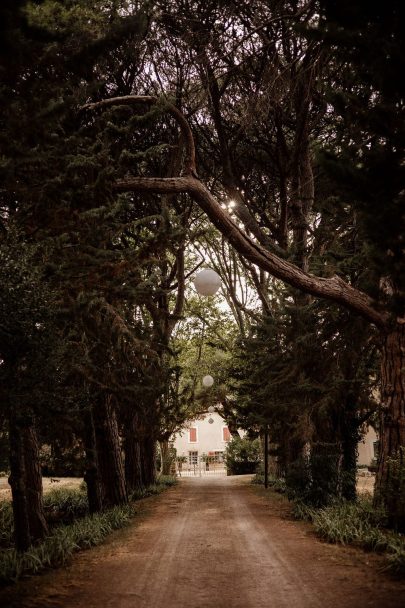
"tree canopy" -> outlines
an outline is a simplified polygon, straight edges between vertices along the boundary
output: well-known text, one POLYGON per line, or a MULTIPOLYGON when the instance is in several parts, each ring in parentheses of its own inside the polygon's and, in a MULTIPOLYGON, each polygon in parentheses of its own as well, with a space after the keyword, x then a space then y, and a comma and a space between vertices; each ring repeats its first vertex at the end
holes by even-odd
POLYGON ((391 0, 378 7, 364 1, 352 2, 279 0, 230 3, 219 0, 144 1, 23 0, 1 4, 0 95, 3 110, 0 122, 0 216, 3 289, 0 299, 0 393, 6 396, 1 414, 12 444, 11 473, 16 519, 21 523, 20 548, 47 532, 36 524, 19 488, 35 486, 40 510, 41 495, 36 476, 23 468, 25 440, 36 446, 35 433, 60 449, 73 443, 82 452, 90 505, 95 510, 126 501, 130 492, 154 480, 156 442, 165 443, 184 421, 216 401, 232 429, 241 424, 258 434, 269 425, 283 474, 309 450, 333 449, 349 482, 342 493, 353 500, 356 446, 365 421, 380 416, 380 453, 377 493, 395 525, 405 527, 402 495, 386 491, 393 478, 391 462, 402 462, 405 447, 404 308, 403 90, 404 44, 401 35, 402 2, 391 0), (203 264, 214 268, 222 277, 222 296, 207 302, 194 296, 191 279, 203 264), (214 370, 217 381, 212 391, 201 390, 199 377, 214 370), (46 430, 51 411, 61 426, 54 435, 46 430))

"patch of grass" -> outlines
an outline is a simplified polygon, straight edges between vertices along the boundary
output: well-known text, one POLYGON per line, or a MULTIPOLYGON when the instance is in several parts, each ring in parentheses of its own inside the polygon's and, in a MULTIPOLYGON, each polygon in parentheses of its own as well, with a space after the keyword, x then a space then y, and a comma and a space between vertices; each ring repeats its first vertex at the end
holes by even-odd
MULTIPOLYGON (((82 517, 88 514, 88 503, 86 489, 81 487, 76 489, 65 489, 67 488, 53 489, 44 495, 44 507, 46 518, 49 524, 66 523, 70 523, 75 519, 82 517)), ((0 501, 0 547, 12 547, 13 543, 13 514, 11 501, 5 500, 0 501)))
POLYGON ((51 521, 54 519, 57 521, 70 522, 77 518, 88 514, 88 503, 86 487, 82 484, 79 488, 75 489, 60 488, 51 490, 44 495, 44 507, 47 518, 51 521))
POLYGON ((301 501, 294 501, 292 508, 292 512, 295 519, 308 521, 312 522, 316 511, 314 508, 307 505, 301 501))
POLYGON ((310 507, 301 502, 294 502, 293 513, 296 518, 311 521, 318 535, 330 543, 347 545, 351 544, 367 550, 385 554, 386 560, 386 569, 401 575, 405 575, 405 539, 403 535, 396 533, 385 528, 385 517, 383 512, 375 509, 369 497, 361 497, 355 503, 340 501, 330 506, 318 509, 310 507))
POLYGON ((142 499, 150 496, 159 494, 166 489, 176 484, 178 480, 172 476, 165 476, 161 475, 157 480, 157 482, 141 490, 137 490, 131 493, 129 497, 129 501, 134 501, 142 499))
MULTIPOLYGON (((285 479, 268 476, 268 484, 269 488, 279 493, 284 494, 286 491, 286 484, 285 479)), ((252 480, 252 484, 264 485, 264 473, 256 473, 252 480)))
MULTIPOLYGON (((0 552, 0 583, 4 584, 16 581, 23 574, 34 574, 46 568, 62 565, 69 559, 74 552, 100 544, 112 531, 128 524, 137 511, 133 504, 113 508, 98 514, 89 515, 86 488, 83 483, 80 488, 72 489, 61 488, 52 490, 44 495, 44 505, 47 518, 50 522, 70 525, 55 525, 50 535, 41 543, 32 547, 24 553, 18 553, 13 547, 13 518, 12 505, 10 501, 0 501, 0 545, 6 548, 0 552)), ((167 488, 177 483, 176 477, 160 476, 155 484, 131 496, 130 501, 158 494, 167 488)))
POLYGON ((99 544, 114 530, 129 524, 136 511, 134 507, 130 505, 115 507, 105 512, 86 516, 68 526, 59 526, 54 529, 53 533, 40 544, 32 547, 24 553, 19 553, 13 549, 9 549, 0 553, 0 582, 4 584, 15 581, 23 574, 34 574, 46 568, 65 564, 75 551, 88 548, 99 544))

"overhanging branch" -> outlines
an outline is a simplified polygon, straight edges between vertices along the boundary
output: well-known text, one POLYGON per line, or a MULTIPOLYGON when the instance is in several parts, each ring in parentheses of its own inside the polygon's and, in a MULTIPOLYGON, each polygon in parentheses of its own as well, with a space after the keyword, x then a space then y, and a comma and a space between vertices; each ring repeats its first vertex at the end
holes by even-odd
POLYGON ((363 292, 354 288, 337 276, 329 278, 318 277, 304 272, 291 263, 278 257, 265 249, 244 233, 221 206, 201 181, 192 176, 171 178, 156 178, 138 177, 116 181, 115 190, 119 192, 132 191, 155 193, 188 193, 205 212, 212 222, 238 252, 251 262, 281 280, 296 288, 316 296, 336 302, 358 313, 379 327, 384 326, 388 321, 387 315, 376 310, 374 300, 363 292))
MULTIPOLYGON (((116 192, 128 192, 133 191, 165 194, 186 193, 195 201, 238 253, 254 264, 286 283, 305 292, 340 304, 347 308, 356 312, 379 327, 384 327, 388 322, 388 314, 377 310, 373 299, 366 294, 354 288, 337 276, 329 278, 317 277, 305 272, 286 260, 279 257, 251 239, 246 233, 241 230, 206 187, 196 176, 194 139, 191 129, 184 115, 173 104, 167 104, 166 109, 178 122, 185 141, 186 149, 186 168, 183 176, 166 178, 144 177, 137 177, 115 181, 114 188, 116 192)), ((116 105, 157 104, 158 98, 150 96, 125 96, 117 98, 113 98, 86 105, 83 109, 92 110, 116 105)))

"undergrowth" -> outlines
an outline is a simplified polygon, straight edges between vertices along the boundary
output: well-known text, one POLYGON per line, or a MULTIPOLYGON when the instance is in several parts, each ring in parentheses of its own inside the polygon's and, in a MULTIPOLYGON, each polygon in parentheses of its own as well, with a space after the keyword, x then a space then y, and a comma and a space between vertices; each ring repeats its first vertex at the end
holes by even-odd
POLYGON ((294 502, 293 513, 296 518, 311 521, 317 534, 330 543, 347 545, 351 544, 366 550, 385 554, 386 560, 386 569, 401 575, 405 575, 405 537, 400 534, 385 528, 385 517, 383 512, 374 509, 370 498, 361 497, 355 502, 340 501, 330 506, 319 509, 315 509, 299 502, 294 502))
MULTIPOLYGON (((273 490, 281 494, 285 494, 287 489, 285 480, 281 478, 277 478, 270 476, 268 478, 268 487, 273 490)), ((253 484, 264 485, 264 473, 258 473, 253 477, 252 482, 253 484)))
POLYGON ((112 508, 102 513, 85 516, 68 526, 58 526, 41 544, 32 547, 24 553, 19 553, 14 549, 8 549, 0 552, 0 583, 15 582, 22 574, 34 574, 48 567, 63 565, 71 556, 76 551, 100 544, 112 531, 128 524, 137 511, 131 504, 112 508))
MULTIPOLYGON (((405 537, 400 534, 386 528, 386 518, 384 512, 373 507, 371 496, 358 497, 357 502, 337 501, 332 505, 320 508, 316 508, 307 505, 303 502, 298 500, 293 501, 293 514, 295 518, 310 521, 313 525, 316 532, 319 536, 330 543, 346 545, 354 545, 366 550, 384 554, 386 561, 386 569, 400 576, 405 576, 405 537)), ((274 480, 269 481, 269 487, 280 492, 274 480)), ((253 483, 263 483, 259 478, 253 483)), ((283 487, 283 479, 281 481, 281 487, 283 487)))
MULTIPOLYGON (((52 524, 50 535, 42 542, 23 553, 18 553, 13 547, 13 517, 11 501, 0 501, 0 546, 5 548, 0 551, 0 583, 4 584, 16 581, 23 574, 34 574, 46 568, 64 565, 74 552, 100 544, 112 531, 128 524, 137 511, 136 506, 132 504, 112 508, 101 513, 89 515, 86 490, 84 484, 78 489, 53 489, 44 495, 44 506, 48 521, 52 524)), ((130 497, 130 503, 139 499, 158 494, 176 483, 176 478, 167 476, 161 476, 156 483, 141 491, 133 493, 130 497)))
POLYGON ((165 476, 161 475, 158 479, 156 483, 149 486, 140 490, 136 490, 131 493, 129 497, 129 501, 134 501, 154 495, 156 495, 160 493, 167 488, 172 486, 176 484, 177 482, 176 478, 171 476, 165 476))

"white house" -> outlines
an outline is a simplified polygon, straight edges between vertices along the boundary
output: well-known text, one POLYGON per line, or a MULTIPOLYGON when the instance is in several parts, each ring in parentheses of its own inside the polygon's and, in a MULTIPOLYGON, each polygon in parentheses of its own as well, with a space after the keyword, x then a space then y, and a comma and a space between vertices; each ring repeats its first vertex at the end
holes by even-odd
POLYGON ((369 466, 371 462, 376 456, 376 446, 378 438, 374 429, 370 426, 369 426, 366 433, 362 439, 358 444, 358 455, 357 464, 369 466))
MULTIPOLYGON (((197 418, 187 423, 184 428, 171 438, 171 443, 176 450, 176 456, 185 458, 182 466, 183 470, 191 469, 208 459, 211 467, 215 463, 216 467, 223 467, 224 453, 231 436, 225 421, 217 411, 211 413, 206 412, 197 418)), ((358 445, 358 465, 369 466, 375 457, 376 443, 378 438, 374 430, 370 425, 365 435, 358 445)), ((242 436, 246 433, 239 431, 242 436)))
POLYGON ((182 430, 172 437, 171 442, 176 451, 177 457, 186 457, 185 468, 196 465, 207 457, 209 457, 210 462, 219 464, 223 463, 225 448, 231 437, 229 430, 223 418, 216 411, 211 413, 207 412, 203 414, 198 418, 189 422, 182 430))

